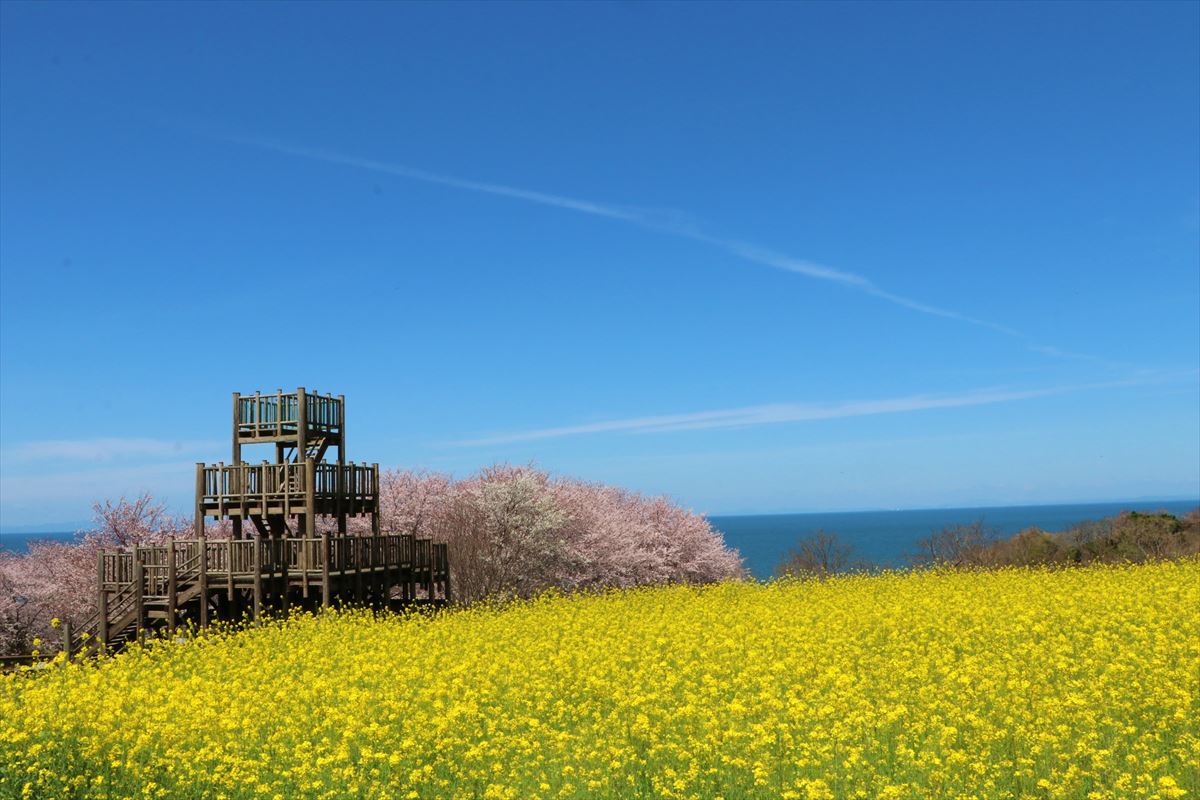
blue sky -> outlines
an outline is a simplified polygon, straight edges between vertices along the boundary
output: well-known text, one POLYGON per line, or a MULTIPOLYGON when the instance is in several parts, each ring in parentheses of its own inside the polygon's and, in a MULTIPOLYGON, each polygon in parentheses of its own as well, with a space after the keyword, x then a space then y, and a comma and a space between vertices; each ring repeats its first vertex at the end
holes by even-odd
POLYGON ((186 510, 195 462, 228 458, 229 393, 303 386, 347 395, 350 458, 461 474, 503 460, 670 495, 698 511, 722 513, 1029 503, 1200 495, 1200 11, 1196 3, 900 4, 4 4, 0 10, 0 525, 11 528, 85 519, 92 500, 149 490, 186 510))

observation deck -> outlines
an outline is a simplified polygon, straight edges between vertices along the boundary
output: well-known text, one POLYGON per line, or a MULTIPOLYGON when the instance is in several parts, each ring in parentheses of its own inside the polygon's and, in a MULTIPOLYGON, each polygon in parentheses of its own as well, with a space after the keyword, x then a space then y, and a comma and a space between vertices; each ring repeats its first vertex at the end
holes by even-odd
POLYGON ((310 459, 300 462, 218 465, 197 464, 196 475, 197 510, 205 517, 258 518, 281 515, 355 516, 375 513, 378 507, 379 489, 379 468, 377 464, 343 464, 319 462, 310 459))
POLYGON ((294 443, 298 440, 324 439, 341 446, 345 424, 345 396, 319 395, 300 388, 293 392, 278 392, 271 394, 233 395, 233 431, 235 444, 276 443, 294 443))

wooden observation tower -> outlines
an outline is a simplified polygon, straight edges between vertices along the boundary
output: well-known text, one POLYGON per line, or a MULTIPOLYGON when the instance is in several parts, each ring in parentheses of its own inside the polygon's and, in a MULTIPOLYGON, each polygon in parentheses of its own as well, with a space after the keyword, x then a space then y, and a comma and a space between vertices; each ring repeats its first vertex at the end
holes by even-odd
POLYGON ((447 546, 410 533, 381 533, 379 465, 345 462, 345 398, 311 393, 300 387, 293 393, 233 395, 232 464, 196 464, 195 537, 98 553, 97 612, 81 625, 64 631, 63 644, 68 655, 99 647, 114 648, 154 630, 174 631, 181 623, 206 627, 212 620, 257 619, 268 610, 281 615, 294 608, 313 610, 334 605, 362 605, 377 608, 396 608, 419 604, 443 605, 451 599, 447 546), (269 445, 273 459, 249 464, 242 456, 254 445, 269 445), (207 520, 230 521, 231 533, 208 531, 207 520), (351 519, 366 521, 350 533, 351 519), (325 460, 334 451, 337 461, 325 460))
POLYGON ((283 537, 299 535, 315 537, 317 517, 335 518, 337 533, 346 535, 348 517, 369 516, 372 534, 379 535, 379 465, 345 463, 345 397, 308 393, 302 386, 293 393, 233 395, 232 464, 211 466, 197 464, 195 524, 197 537, 203 535, 205 517, 232 520, 233 539, 242 539, 248 520, 260 536, 283 537), (243 448, 256 445, 272 446, 275 460, 252 464, 243 460, 243 448), (332 449, 337 452, 336 464, 324 461, 332 449))

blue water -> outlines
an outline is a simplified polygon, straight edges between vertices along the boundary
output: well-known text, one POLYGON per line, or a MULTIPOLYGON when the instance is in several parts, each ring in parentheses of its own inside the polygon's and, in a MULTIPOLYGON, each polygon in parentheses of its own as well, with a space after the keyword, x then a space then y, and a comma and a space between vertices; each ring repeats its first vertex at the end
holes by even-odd
POLYGON ((1150 512, 1164 510, 1179 516, 1197 508, 1200 500, 1163 502, 1156 501, 1090 504, 826 513, 817 513, 710 517, 711 524, 723 533, 727 544, 740 551, 748 568, 755 577, 768 578, 798 539, 820 530, 837 535, 841 542, 853 546, 856 557, 881 566, 903 566, 909 562, 919 540, 946 526, 983 520, 984 526, 1001 535, 1010 535, 1033 525, 1048 531, 1062 531, 1080 522, 1112 516, 1126 510, 1150 512))
MULTIPOLYGON (((982 520, 986 527, 1002 535, 1010 535, 1031 526, 1050 531, 1061 531, 1081 522, 1115 515, 1126 510, 1167 512, 1182 516, 1200 505, 1200 500, 1159 502, 1154 501, 1117 503, 857 512, 730 516, 710 516, 711 523, 723 534, 728 545, 739 550, 752 574, 760 578, 769 577, 798 539, 821 529, 837 535, 839 540, 854 547, 856 557, 881 566, 904 566, 915 551, 917 541, 946 526, 982 520)), ((74 531, 48 533, 0 533, 0 549, 23 553, 29 541, 38 540, 68 541, 74 536, 74 531)))
POLYGON ((46 540, 51 541, 69 541, 75 537, 76 531, 62 532, 18 533, 0 532, 0 549, 20 553, 24 553, 30 541, 46 540))

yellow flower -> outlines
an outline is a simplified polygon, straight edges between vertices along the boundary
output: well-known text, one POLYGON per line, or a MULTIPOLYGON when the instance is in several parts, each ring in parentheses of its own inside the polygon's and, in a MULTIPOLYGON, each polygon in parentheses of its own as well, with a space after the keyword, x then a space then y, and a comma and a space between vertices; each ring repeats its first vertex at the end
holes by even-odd
POLYGON ((917 800, 936 790, 944 798, 1025 797, 1104 800, 1127 796, 1179 800, 1193 788, 1177 774, 1200 750, 1194 715, 1195 676, 1200 664, 1200 560, 1172 564, 968 573, 937 571, 705 586, 671 586, 552 598, 439 613, 392 615, 355 611, 295 616, 237 632, 220 629, 179 641, 157 641, 91 662, 48 664, 0 676, 0 796, 96 798, 202 796, 227 800, 445 798, 737 798, 917 800))

